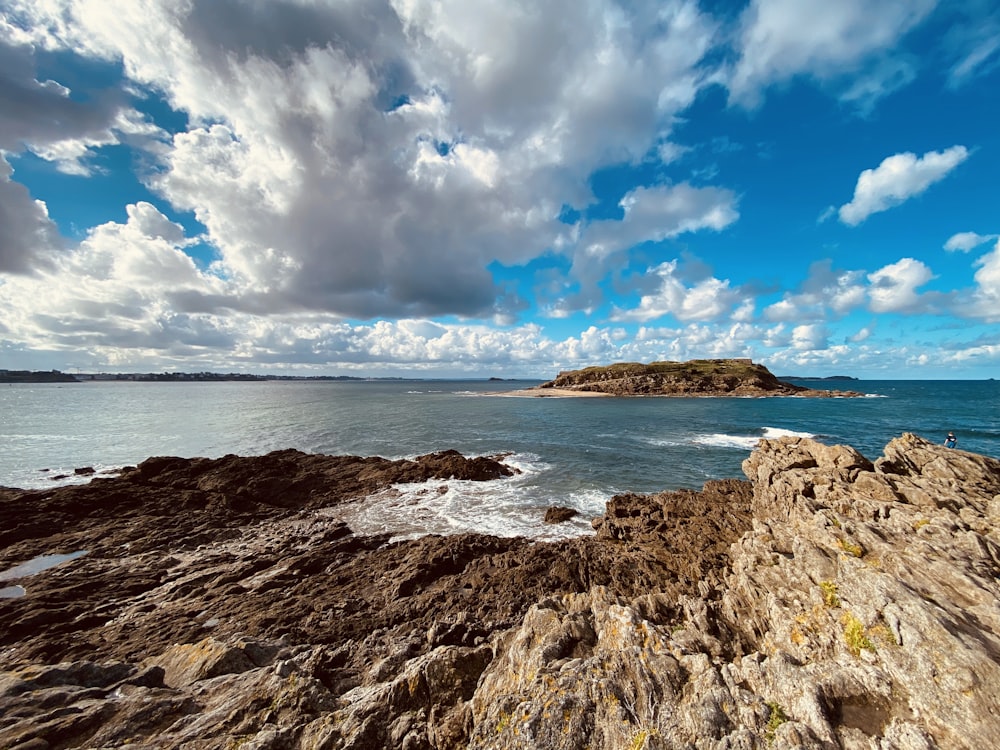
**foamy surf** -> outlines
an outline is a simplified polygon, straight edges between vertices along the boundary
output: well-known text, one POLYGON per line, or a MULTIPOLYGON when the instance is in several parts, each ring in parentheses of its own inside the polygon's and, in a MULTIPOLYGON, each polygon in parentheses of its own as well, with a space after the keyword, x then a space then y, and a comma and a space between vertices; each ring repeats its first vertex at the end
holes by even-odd
POLYGON ((790 437, 809 438, 813 438, 816 436, 814 433, 770 427, 765 427, 763 430, 763 437, 767 439, 775 439, 786 436, 790 437))
POLYGON ((524 536, 547 542, 594 533, 590 523, 593 517, 603 514, 609 495, 595 490, 582 490, 559 496, 538 480, 548 467, 534 455, 511 455, 502 460, 522 472, 512 477, 484 482, 449 479, 394 485, 342 508, 338 514, 357 535, 390 534, 393 540, 411 539, 427 534, 480 533, 503 537, 524 536), (544 517, 546 509, 553 506, 570 507, 578 513, 576 517, 560 524, 545 524, 544 517))
POLYGON ((76 468, 58 467, 22 471, 13 479, 13 486, 25 489, 48 489, 62 486, 87 484, 96 477, 105 477, 117 475, 125 466, 95 463, 90 466, 94 471, 90 473, 76 473, 76 468))
POLYGON ((711 433, 698 435, 693 438, 694 443, 711 447, 736 448, 746 450, 753 450, 761 439, 776 439, 782 437, 814 438, 816 434, 774 427, 763 427, 760 435, 750 436, 721 433, 711 433))

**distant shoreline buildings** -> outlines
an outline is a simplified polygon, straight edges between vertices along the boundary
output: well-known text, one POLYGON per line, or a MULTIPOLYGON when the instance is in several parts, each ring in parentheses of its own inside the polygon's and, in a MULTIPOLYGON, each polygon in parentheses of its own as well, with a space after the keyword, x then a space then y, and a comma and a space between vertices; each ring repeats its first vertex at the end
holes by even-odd
POLYGON ((377 378, 353 376, 298 376, 260 375, 243 373, 183 372, 139 373, 65 373, 58 370, 44 371, 10 370, 0 369, 0 383, 61 383, 105 381, 168 382, 258 381, 289 380, 355 381, 374 380, 404 380, 397 377, 383 377, 377 378))

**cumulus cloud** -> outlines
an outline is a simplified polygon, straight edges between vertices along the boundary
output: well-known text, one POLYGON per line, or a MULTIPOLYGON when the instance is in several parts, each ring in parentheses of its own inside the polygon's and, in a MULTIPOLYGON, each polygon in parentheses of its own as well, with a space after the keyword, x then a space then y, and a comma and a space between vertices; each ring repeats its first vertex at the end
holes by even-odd
POLYGON ((24 186, 10 179, 14 170, 0 151, 0 272, 17 273, 26 273, 48 264, 50 257, 61 245, 58 229, 49 217, 45 203, 32 198, 24 186))
POLYGON ((961 232, 951 236, 944 244, 944 250, 951 252, 968 252, 985 243, 997 239, 998 235, 983 235, 973 232, 961 232))
POLYGON ((638 243, 648 241, 661 241, 685 233, 707 229, 720 231, 737 220, 736 197, 731 191, 720 188, 696 188, 685 182, 677 185, 635 188, 622 198, 620 204, 624 215, 621 220, 607 220, 595 222, 584 227, 579 240, 580 252, 588 257, 604 258, 638 243))
POLYGON ((161 129, 149 122, 127 103, 128 95, 120 89, 106 88, 72 91, 57 80, 38 80, 36 69, 37 44, 53 41, 47 37, 35 39, 0 16, 0 150, 14 154, 27 150, 55 164, 64 173, 87 176, 93 171, 88 161, 96 148, 123 143, 144 147, 164 137, 161 129))
MULTIPOLYGON (((75 2, 42 3, 13 2, 44 44, 121 62, 130 80, 161 93, 173 108, 188 115, 192 127, 172 138, 149 185, 174 207, 191 211, 204 224, 226 272, 254 302, 278 312, 304 309, 354 317, 503 316, 489 263, 518 264, 553 249, 573 254, 575 234, 558 219, 564 205, 584 207, 591 201, 585 178, 604 165, 636 161, 666 143, 672 118, 691 103, 707 76, 699 65, 714 43, 717 25, 691 1, 610 10, 602 2, 529 4, 438 2, 359 2, 327 6, 286 2, 274 7, 234 2, 75 2)), ((725 207, 712 216, 698 193, 677 189, 672 204, 649 208, 640 200, 628 232, 657 234, 641 224, 659 216, 680 230, 724 222, 725 207)))
POLYGON ((975 264, 979 268, 974 275, 976 286, 973 292, 971 300, 968 305, 963 305, 964 310, 960 309, 959 313, 982 318, 987 322, 993 323, 1000 322, 1000 242, 998 242, 992 251, 978 259, 975 264))
POLYGON ((19 152, 29 145, 39 150, 55 148, 55 144, 68 141, 102 141, 109 137, 109 129, 125 108, 122 95, 112 90, 91 91, 85 98, 71 98, 69 89, 54 80, 37 81, 33 48, 28 44, 12 44, 0 33, 0 149, 10 152, 19 152))
POLYGON ((935 277, 930 269, 921 261, 910 258, 904 258, 867 275, 870 286, 868 290, 870 309, 874 312, 907 312, 914 311, 920 306, 920 296, 917 290, 935 277))
POLYGON ((574 294, 560 299, 555 308, 562 315, 574 311, 591 309, 603 300, 599 284, 611 270, 619 266, 623 252, 641 242, 659 242, 688 233, 706 230, 720 231, 738 220, 737 198, 731 190, 711 187, 697 188, 686 182, 674 185, 636 188, 625 195, 619 204, 623 212, 622 220, 604 220, 578 225, 573 241, 571 277, 578 286, 574 294))
POLYGON ((820 321, 833 317, 840 317, 865 304, 868 299, 862 271, 839 271, 833 269, 831 261, 823 260, 811 265, 807 279, 798 291, 786 293, 781 300, 766 307, 763 313, 765 319, 772 321, 792 322, 807 320, 820 321))
POLYGON ((180 343, 191 344, 200 332, 209 335, 204 345, 219 345, 218 326, 182 312, 171 300, 186 296, 223 300, 228 292, 223 281, 199 270, 182 248, 188 243, 180 226, 171 222, 149 203, 130 204, 126 224, 110 222, 94 228, 79 246, 52 257, 49 264, 30 276, 10 277, 0 288, 0 305, 5 311, 5 323, 21 343, 56 349, 95 348, 109 352, 120 347, 150 351, 180 343))
MULTIPOLYGON (((674 261, 693 232, 724 232, 739 220, 740 197, 706 170, 695 183, 676 181, 677 159, 689 160, 739 147, 725 138, 682 146, 674 129, 706 88, 728 80, 734 101, 751 106, 767 87, 802 74, 835 84, 843 100, 863 104, 907 83, 914 67, 892 47, 926 15, 931 0, 879 3, 862 11, 861 0, 833 3, 753 0, 741 18, 736 66, 720 75, 725 29, 693 0, 621 4, 598 0, 533 3, 444 0, 354 0, 338 3, 224 0, 5 0, 0 15, 0 146, 11 160, 0 161, 0 326, 6 347, 80 353, 114 367, 253 368, 400 368, 569 367, 611 360, 753 355, 771 346, 787 346, 805 361, 811 350, 831 352, 829 321, 865 304, 890 311, 920 308, 921 267, 893 264, 871 275, 822 267, 756 319, 757 300, 728 280, 674 261), (96 150, 123 142, 140 161, 135 173, 154 196, 126 208, 126 219, 80 229, 83 241, 65 247, 44 206, 11 176, 25 149, 71 173, 88 174, 96 150), (527 289, 503 282, 525 266, 536 272, 537 306, 564 318, 596 316, 571 336, 516 322, 527 289), (124 76, 115 89, 76 90, 38 73, 57 59, 124 76), (596 197, 596 176, 626 168, 645 174, 646 185, 596 197), (609 325, 601 325, 608 288, 635 295, 634 309, 616 309, 609 325), (168 218, 189 213, 202 225, 194 237, 168 218), (188 257, 194 242, 215 254, 207 269, 188 257), (154 110, 169 133, 133 108, 154 110), (603 218, 618 200, 621 218, 603 218)), ((907 167, 895 193, 885 180, 855 196, 856 213, 867 215, 919 192, 936 179, 933 162, 953 149, 907 167)), ((992 260, 980 265, 982 310, 989 310, 992 260)))
POLYGON ((819 350, 827 348, 827 339, 828 335, 826 327, 820 324, 802 324, 794 327, 791 332, 791 347, 797 350, 819 350))
POLYGON ((852 201, 839 207, 839 217, 842 222, 851 226, 857 226, 871 215, 899 205, 909 199, 922 193, 932 185, 945 177, 968 157, 969 151, 963 146, 957 145, 943 151, 926 153, 921 157, 909 152, 898 154, 885 158, 877 168, 864 170, 859 176, 852 201))
MULTIPOLYGON (((864 0, 844 0, 833 3, 822 0, 753 0, 743 13, 738 44, 740 55, 728 82, 732 99, 743 106, 756 107, 765 88, 798 75, 809 75, 821 80, 829 80, 854 70, 875 54, 892 49, 901 37, 923 20, 935 6, 935 0, 890 0, 873 4, 864 0)), ((909 76, 897 62, 883 65, 877 74, 869 72, 864 84, 855 83, 848 91, 848 98, 865 99, 880 96, 906 82, 909 76)))
POLYGON ((720 280, 713 277, 701 280, 689 287, 677 275, 677 261, 669 261, 647 271, 647 274, 658 278, 658 284, 654 291, 641 297, 638 307, 630 310, 617 310, 612 316, 613 320, 646 322, 670 315, 681 322, 716 320, 729 314, 742 299, 739 292, 730 288, 728 280, 720 280))

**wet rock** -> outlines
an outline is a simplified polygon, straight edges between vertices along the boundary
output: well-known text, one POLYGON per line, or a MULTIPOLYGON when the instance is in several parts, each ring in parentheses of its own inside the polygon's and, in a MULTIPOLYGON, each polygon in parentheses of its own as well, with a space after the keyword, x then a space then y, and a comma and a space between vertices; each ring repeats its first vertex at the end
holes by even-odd
POLYGON ((152 459, 114 479, 95 478, 91 485, 36 492, 0 489, 0 563, 7 567, 42 552, 87 549, 90 554, 34 576, 28 596, 0 601, 0 747, 41 747, 470 748, 972 748, 1000 746, 1000 537, 1000 462, 903 435, 874 463, 850 448, 790 437, 761 443, 743 465, 749 481, 708 482, 703 490, 612 497, 592 536, 551 543, 468 534, 391 542, 386 536, 357 537, 335 516, 338 505, 394 482, 451 475, 497 479, 503 468, 448 452, 406 462, 282 452, 252 459, 152 459))
POLYGON ((544 516, 544 522, 548 524, 558 524, 570 520, 578 515, 578 511, 566 507, 554 506, 547 509, 544 516))

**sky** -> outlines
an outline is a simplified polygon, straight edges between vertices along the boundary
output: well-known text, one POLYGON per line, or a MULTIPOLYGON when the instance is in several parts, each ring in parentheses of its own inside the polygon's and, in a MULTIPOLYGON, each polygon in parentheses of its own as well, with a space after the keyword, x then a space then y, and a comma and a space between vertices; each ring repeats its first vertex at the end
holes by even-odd
POLYGON ((1000 377, 1000 6, 993 0, 657 0, 336 0, 0 0, 0 368, 100 372, 212 371, 312 375, 551 378, 559 371, 612 362, 748 357, 780 375, 934 379, 1000 377))

